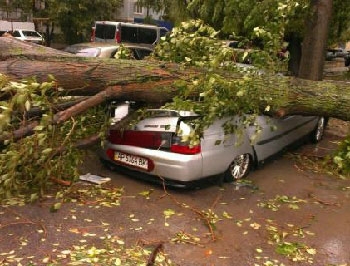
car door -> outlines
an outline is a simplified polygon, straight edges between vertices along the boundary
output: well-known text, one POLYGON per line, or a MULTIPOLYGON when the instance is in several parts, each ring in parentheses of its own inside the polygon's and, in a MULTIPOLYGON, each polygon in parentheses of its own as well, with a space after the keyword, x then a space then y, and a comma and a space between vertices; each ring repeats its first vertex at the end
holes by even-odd
POLYGON ((268 116, 258 116, 255 122, 255 125, 250 126, 248 129, 248 133, 253 144, 257 157, 259 161, 264 160, 282 150, 289 145, 296 141, 310 132, 312 124, 311 122, 315 119, 312 117, 307 117, 295 115, 296 116, 288 116, 281 118, 275 118, 268 116))
POLYGON ((217 120, 211 125, 203 131, 203 137, 201 140, 202 155, 203 165, 203 176, 207 176, 214 175, 225 172, 228 168, 231 162, 239 155, 246 154, 250 154, 253 158, 254 154, 247 135, 242 132, 233 132, 231 133, 225 132, 224 127, 225 122, 230 121, 234 124, 236 123, 236 119, 235 118, 231 119, 221 119, 217 120))

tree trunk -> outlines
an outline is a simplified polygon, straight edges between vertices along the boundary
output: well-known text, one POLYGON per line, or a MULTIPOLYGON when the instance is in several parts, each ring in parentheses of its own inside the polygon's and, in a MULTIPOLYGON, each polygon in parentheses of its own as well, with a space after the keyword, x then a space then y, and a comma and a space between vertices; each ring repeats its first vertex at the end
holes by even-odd
POLYGON ((301 63, 298 77, 311 80, 322 80, 323 76, 323 71, 325 58, 325 54, 327 42, 329 24, 332 12, 332 6, 333 0, 311 0, 311 16, 307 18, 306 25, 306 31, 305 36, 303 42, 301 63))
POLYGON ((55 26, 54 22, 47 21, 45 24, 46 26, 46 37, 45 35, 46 39, 45 40, 46 46, 51 47, 51 44, 53 40, 54 24, 55 26))
MULTIPOLYGON (((30 44, 7 38, 0 38, 0 73, 7 75, 11 78, 19 80, 30 76, 36 76, 39 82, 45 81, 50 73, 56 78, 57 86, 62 87, 65 95, 93 95, 90 99, 57 114, 54 122, 59 123, 81 112, 106 100, 115 99, 119 100, 142 101, 159 105, 169 101, 179 93, 174 85, 174 81, 191 82, 194 77, 199 78, 207 73, 203 69, 188 68, 184 69, 178 65, 172 64, 162 64, 153 60, 138 61, 110 59, 104 60, 79 58, 63 52, 46 47, 30 44)), ((272 113, 279 115, 299 114, 312 115, 321 115, 338 118, 345 120, 350 120, 350 95, 349 84, 338 82, 318 82, 298 79, 292 77, 270 76, 260 75, 255 82, 261 83, 259 90, 273 99, 273 104, 269 103, 272 113)), ((230 72, 225 73, 217 72, 229 79, 234 80, 241 77, 230 72)), ((263 112, 266 107, 267 103, 261 100, 261 108, 263 112)), ((249 94, 254 100, 254 89, 249 94)))
POLYGON ((290 57, 289 61, 288 62, 288 71, 291 75, 296 76, 298 76, 301 58, 302 46, 301 48, 302 38, 296 33, 290 33, 288 37, 286 38, 289 44, 288 46, 288 50, 290 57))

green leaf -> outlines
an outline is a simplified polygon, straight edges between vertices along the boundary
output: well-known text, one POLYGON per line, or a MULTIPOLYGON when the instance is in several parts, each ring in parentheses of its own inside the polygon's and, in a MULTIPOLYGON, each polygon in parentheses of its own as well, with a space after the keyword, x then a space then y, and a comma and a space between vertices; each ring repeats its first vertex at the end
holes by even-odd
POLYGON ((53 149, 51 148, 47 148, 43 150, 42 153, 46 155, 47 154, 51 153, 53 149))
POLYGON ((291 255, 295 253, 298 249, 298 244, 295 243, 291 243, 286 242, 279 244, 276 249, 276 251, 278 254, 285 255, 291 255))
POLYGON ((55 203, 55 204, 51 206, 50 211, 52 212, 56 212, 61 208, 62 204, 63 203, 57 202, 59 203, 55 203))
POLYGON ((308 248, 307 247, 306 252, 311 255, 315 255, 317 253, 316 249, 308 248))
POLYGON ((39 198, 38 194, 36 193, 34 193, 30 195, 30 202, 33 202, 39 198))
POLYGON ((31 102, 27 100, 25 103, 25 108, 28 112, 30 110, 31 106, 31 102))
POLYGON ((37 131, 41 131, 45 128, 43 127, 45 126, 39 125, 37 126, 32 130, 37 131))
POLYGON ((243 90, 239 90, 236 94, 237 97, 241 97, 244 96, 244 91, 243 90))
POLYGON ((163 211, 165 217, 168 218, 175 214, 176 212, 175 211, 171 209, 168 209, 163 211))
POLYGON ((222 216, 228 219, 232 219, 233 217, 225 211, 224 211, 222 216))

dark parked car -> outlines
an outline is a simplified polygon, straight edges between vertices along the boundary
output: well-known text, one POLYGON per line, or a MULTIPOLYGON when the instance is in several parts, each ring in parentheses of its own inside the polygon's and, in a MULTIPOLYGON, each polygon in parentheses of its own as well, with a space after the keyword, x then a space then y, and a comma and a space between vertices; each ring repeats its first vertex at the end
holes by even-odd
POLYGON ((346 67, 350 66, 350 51, 348 51, 348 53, 344 56, 345 64, 346 67))
POLYGON ((336 58, 345 58, 348 54, 349 52, 342 48, 328 48, 326 54, 326 60, 329 61, 330 61, 336 58))

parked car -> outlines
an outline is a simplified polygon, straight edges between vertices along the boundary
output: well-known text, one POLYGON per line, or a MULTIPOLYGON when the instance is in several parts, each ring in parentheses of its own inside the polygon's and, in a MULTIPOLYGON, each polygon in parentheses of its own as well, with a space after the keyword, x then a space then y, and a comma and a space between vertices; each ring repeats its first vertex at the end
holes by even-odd
POLYGON ((330 61, 336 58, 344 58, 346 57, 348 53, 345 49, 341 48, 328 48, 326 54, 326 60, 329 61, 330 61))
POLYGON ((129 52, 128 57, 138 60, 144 59, 144 57, 149 56, 153 51, 153 47, 145 45, 142 46, 133 44, 121 44, 99 43, 79 43, 77 44, 71 45, 65 48, 65 51, 71 53, 78 55, 76 56, 89 57, 114 58, 116 56, 117 52, 124 48, 126 48, 125 53, 129 52))
MULTIPOLYGON (((249 171, 292 144, 304 138, 310 138, 316 142, 321 140, 327 120, 323 117, 303 116, 290 116, 279 119, 268 116, 258 116, 255 121, 261 128, 261 132, 252 144, 251 140, 256 132, 256 126, 250 126, 243 131, 241 136, 234 134, 225 134, 223 124, 229 119, 220 119, 216 121, 204 131, 199 143, 191 145, 188 141, 184 141, 183 137, 192 133, 194 120, 201 118, 193 112, 168 110, 149 110, 147 117, 139 122, 130 130, 122 130, 112 127, 109 131, 104 151, 101 160, 112 169, 127 170, 127 174, 133 175, 157 182, 164 180, 166 184, 179 187, 193 186, 199 180, 211 177, 219 179, 223 176, 225 181, 232 181, 245 177, 249 171)), ((239 119, 235 118, 236 123, 239 123, 239 119)))
POLYGON ((346 67, 350 66, 350 51, 348 51, 348 52, 344 57, 345 65, 346 67))
POLYGON ((42 35, 36 31, 32 30, 24 30, 18 29, 16 30, 15 30, 11 33, 13 37, 23 41, 31 42, 39 44, 44 44, 44 39, 42 35))
POLYGON ((337 57, 336 55, 336 51, 333 49, 327 49, 326 54, 326 58, 325 56, 326 61, 331 61, 337 57))
POLYGON ((135 43, 150 44, 155 45, 160 39, 163 36, 168 32, 168 29, 164 27, 159 27, 155 25, 150 25, 146 24, 125 22, 103 21, 96 21, 95 25, 92 29, 91 40, 93 42, 99 42, 122 43, 126 42, 129 43, 135 43))

